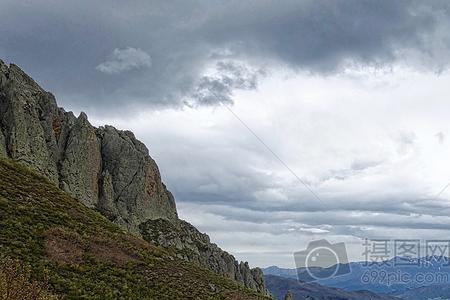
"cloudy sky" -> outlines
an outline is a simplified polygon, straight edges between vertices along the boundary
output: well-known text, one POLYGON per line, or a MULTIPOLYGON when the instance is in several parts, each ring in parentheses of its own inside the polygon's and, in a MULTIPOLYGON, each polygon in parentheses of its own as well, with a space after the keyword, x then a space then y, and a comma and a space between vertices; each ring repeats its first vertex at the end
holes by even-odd
POLYGON ((131 129, 147 145, 160 167, 164 180, 176 197, 180 216, 209 234, 213 241, 239 258, 259 266, 293 266, 292 252, 304 249, 310 240, 326 238, 333 242, 346 241, 352 259, 361 259, 361 237, 444 239, 450 234, 450 172, 449 164, 450 152, 450 72, 450 1, 366 1, 362 0, 310 1, 103 1, 1 0, 0 5, 0 59, 18 64, 44 87, 56 95, 60 105, 75 112, 86 111, 95 125, 111 124, 121 129, 131 129))

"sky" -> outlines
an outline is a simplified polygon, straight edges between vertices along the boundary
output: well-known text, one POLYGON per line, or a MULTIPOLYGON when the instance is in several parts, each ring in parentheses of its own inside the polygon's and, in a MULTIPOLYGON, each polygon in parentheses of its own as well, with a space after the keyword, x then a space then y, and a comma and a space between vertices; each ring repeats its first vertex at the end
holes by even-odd
POLYGON ((363 251, 362 239, 378 237, 393 239, 448 239, 450 232, 450 170, 448 163, 450 154, 449 126, 450 96, 450 3, 446 1, 367 1, 363 0, 309 1, 95 1, 69 1, 43 0, 29 1, 1 0, 0 5, 0 59, 20 66, 46 89, 54 93, 60 106, 77 113, 85 111, 94 125, 110 124, 120 129, 131 129, 147 146, 160 168, 164 182, 175 195, 180 216, 210 235, 215 243, 253 266, 294 267, 293 252, 305 249, 309 241, 326 238, 331 242, 345 242, 351 260, 359 260, 363 251))

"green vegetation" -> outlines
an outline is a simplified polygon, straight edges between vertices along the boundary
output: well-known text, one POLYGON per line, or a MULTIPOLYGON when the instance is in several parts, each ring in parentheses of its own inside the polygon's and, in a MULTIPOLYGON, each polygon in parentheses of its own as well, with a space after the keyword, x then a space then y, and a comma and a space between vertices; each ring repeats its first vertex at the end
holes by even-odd
POLYGON ((15 162, 0 159, 0 252, 2 256, 19 260, 25 265, 29 266, 34 280, 42 283, 47 277, 49 291, 63 299, 212 299, 267 299, 242 287, 231 281, 197 266, 176 258, 175 253, 150 244, 141 239, 126 233, 97 212, 86 207, 60 190, 47 180, 15 162))

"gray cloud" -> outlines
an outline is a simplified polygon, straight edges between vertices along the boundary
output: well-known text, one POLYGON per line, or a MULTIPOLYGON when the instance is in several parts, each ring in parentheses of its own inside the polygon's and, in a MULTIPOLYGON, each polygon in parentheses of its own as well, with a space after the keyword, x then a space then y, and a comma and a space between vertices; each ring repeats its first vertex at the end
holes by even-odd
POLYGON ((119 106, 122 113, 125 109, 146 106, 153 108, 173 106, 213 104, 221 101, 230 102, 235 89, 251 89, 256 87, 258 76, 246 73, 248 69, 275 68, 281 66, 293 69, 327 74, 340 71, 349 66, 387 66, 392 63, 399 62, 434 70, 446 70, 448 58, 448 27, 449 3, 445 1, 309 1, 228 1, 177 1, 169 3, 162 1, 136 1, 128 3, 100 1, 95 7, 88 1, 56 3, 52 1, 24 2, 5 0, 0 5, 0 15, 2 22, 0 40, 0 55, 5 59, 21 65, 46 87, 56 93, 62 103, 70 108, 87 110, 99 113, 111 113, 119 106), (152 55, 152 67, 139 69, 135 72, 119 72, 142 65, 149 66, 149 59, 141 51, 152 55), (240 67, 231 71, 229 61, 237 62, 240 67), (118 75, 107 77, 94 68, 118 75), (215 69, 216 76, 210 77, 205 70, 215 69), (115 57, 112 61, 104 62, 112 51, 115 57), (219 96, 212 98, 211 90, 219 96), (105 110, 105 104, 109 104, 110 110, 105 110))
POLYGON ((189 97, 191 105, 211 105, 219 103, 233 103, 232 96, 234 90, 249 90, 256 89, 258 78, 264 74, 264 70, 253 70, 244 64, 239 64, 232 61, 219 61, 215 67, 215 74, 211 75, 202 76, 195 86, 195 90, 189 97))
POLYGON ((120 49, 116 48, 109 57, 107 61, 103 62, 95 68, 99 71, 108 74, 117 74, 123 72, 132 70, 151 66, 151 58, 149 54, 138 48, 126 47, 128 48, 120 49))
POLYGON ((280 6, 269 5, 265 2, 245 2, 240 10, 226 10, 213 18, 209 25, 208 38, 226 44, 245 55, 251 54, 270 55, 289 65, 315 72, 333 72, 349 65, 356 64, 380 66, 394 61, 402 57, 410 49, 437 60, 433 46, 428 44, 427 37, 434 34, 436 29, 442 25, 448 25, 440 18, 447 13, 448 6, 445 2, 431 1, 428 6, 414 1, 344 1, 289 1, 280 6))

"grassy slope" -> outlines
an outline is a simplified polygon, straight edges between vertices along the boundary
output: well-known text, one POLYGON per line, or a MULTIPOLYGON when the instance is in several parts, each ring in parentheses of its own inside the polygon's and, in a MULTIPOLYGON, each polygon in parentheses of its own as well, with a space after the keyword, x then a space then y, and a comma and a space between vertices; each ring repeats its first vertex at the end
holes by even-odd
POLYGON ((266 299, 222 277, 183 261, 176 259, 172 253, 125 233, 98 213, 86 207, 57 188, 44 178, 37 175, 15 162, 0 159, 0 255, 19 259, 30 266, 38 279, 48 273, 50 285, 54 293, 65 299, 233 299, 266 299))

